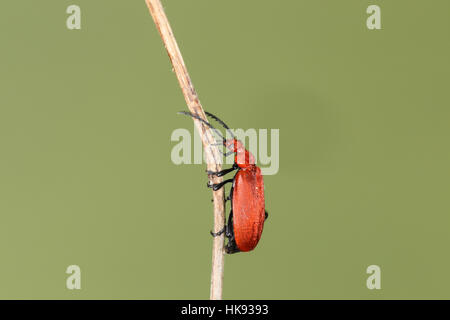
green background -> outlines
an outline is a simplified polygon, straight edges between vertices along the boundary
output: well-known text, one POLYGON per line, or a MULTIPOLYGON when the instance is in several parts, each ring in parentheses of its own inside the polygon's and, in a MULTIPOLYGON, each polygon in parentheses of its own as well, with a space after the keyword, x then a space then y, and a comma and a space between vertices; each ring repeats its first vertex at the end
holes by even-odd
MULTIPOLYGON (((450 259, 448 247, 450 239, 449 60, 450 2, 446 0, 422 1, 305 0, 293 1, 168 1, 164 5, 204 108, 223 117, 233 128, 280 128, 280 169, 277 175, 265 176, 266 206, 270 214, 260 243, 254 252, 226 256, 224 299, 450 298, 450 259), (373 3, 381 6, 382 30, 366 29, 366 7, 373 3), (381 290, 366 289, 366 268, 374 263, 382 269, 381 290)), ((212 216, 211 191, 206 188, 205 165, 174 165, 171 161, 171 134, 176 127, 193 130, 192 121, 175 113, 186 108, 181 92, 144 1, 73 0, 69 1, 8 1, 0 1, 0 18, 0 298, 121 299, 203 299, 209 297, 212 216), (82 269, 82 290, 66 290, 66 268, 73 263, 82 269), (66 8, 75 3, 82 9, 82 30, 66 29, 66 8)))

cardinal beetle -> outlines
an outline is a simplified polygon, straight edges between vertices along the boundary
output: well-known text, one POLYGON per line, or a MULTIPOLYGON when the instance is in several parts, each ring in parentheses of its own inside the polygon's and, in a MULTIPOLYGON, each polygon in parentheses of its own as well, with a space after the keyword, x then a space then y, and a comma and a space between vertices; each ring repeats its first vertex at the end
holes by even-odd
POLYGON ((221 177, 237 169, 237 171, 233 178, 229 179, 217 184, 206 185, 216 191, 223 187, 226 183, 232 183, 230 194, 226 199, 231 201, 231 209, 226 227, 222 230, 216 233, 211 232, 212 237, 218 236, 225 232, 228 242, 225 248, 226 253, 246 252, 254 249, 260 240, 265 220, 269 216, 265 209, 264 186, 263 178, 260 168, 255 165, 255 157, 246 149, 241 141, 237 140, 230 128, 221 120, 211 113, 205 112, 206 115, 220 123, 231 135, 232 139, 225 139, 221 133, 208 122, 204 120, 197 115, 187 112, 182 111, 180 114, 188 115, 200 121, 212 129, 222 140, 221 145, 230 150, 225 156, 234 154, 234 163, 232 167, 218 172, 206 171, 210 175, 221 177))

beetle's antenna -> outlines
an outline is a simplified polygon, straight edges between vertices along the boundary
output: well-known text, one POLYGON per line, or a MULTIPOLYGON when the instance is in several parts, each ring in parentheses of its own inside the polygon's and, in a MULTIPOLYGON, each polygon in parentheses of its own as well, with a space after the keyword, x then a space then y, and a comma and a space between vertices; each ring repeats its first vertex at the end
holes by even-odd
POLYGON ((182 114, 193 117, 194 118, 200 121, 204 124, 208 126, 210 128, 218 135, 222 138, 223 142, 223 143, 220 144, 222 145, 224 144, 226 140, 222 134, 221 135, 220 131, 215 128, 208 122, 196 115, 189 112, 183 111, 181 111, 177 113, 180 114, 182 114))
POLYGON ((234 140, 236 138, 231 130, 225 122, 220 119, 216 116, 206 111, 205 110, 205 114, 210 117, 212 118, 221 124, 229 133, 234 140))

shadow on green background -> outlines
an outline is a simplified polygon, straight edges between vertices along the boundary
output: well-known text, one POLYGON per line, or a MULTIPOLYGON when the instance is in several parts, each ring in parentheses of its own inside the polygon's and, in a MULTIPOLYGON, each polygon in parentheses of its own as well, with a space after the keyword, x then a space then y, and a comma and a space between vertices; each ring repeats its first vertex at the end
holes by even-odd
MULTIPOLYGON (((265 176, 266 206, 270 214, 260 244, 254 252, 226 257, 224 297, 228 299, 376 298, 448 298, 450 260, 447 249, 450 238, 449 95, 449 1, 283 1, 276 6, 270 1, 236 1, 218 2, 199 0, 195 1, 163 1, 204 108, 222 117, 234 128, 280 128, 280 169, 277 175, 265 176), (370 31, 365 27, 367 5, 380 4, 382 12, 382 30, 370 31), (366 266, 378 264, 382 271, 382 290, 366 289, 366 266)), ((0 94, 0 298, 119 299, 201 299, 209 297, 212 212, 210 191, 205 186, 204 165, 175 165, 170 161, 172 131, 177 128, 193 129, 191 120, 175 115, 186 106, 144 1, 27 1, 5 1, 0 4, 1 59, 0 94), (82 30, 67 31, 65 10, 72 3, 82 8, 82 30), (67 265, 78 264, 82 271, 82 290, 66 290, 67 265)))

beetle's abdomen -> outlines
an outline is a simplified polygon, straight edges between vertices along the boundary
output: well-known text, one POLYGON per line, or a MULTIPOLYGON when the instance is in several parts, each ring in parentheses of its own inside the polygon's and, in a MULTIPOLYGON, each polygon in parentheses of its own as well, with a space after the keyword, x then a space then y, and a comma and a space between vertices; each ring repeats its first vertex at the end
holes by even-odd
POLYGON ((263 178, 260 169, 255 165, 239 170, 235 177, 233 193, 233 226, 236 244, 240 251, 249 251, 254 249, 260 240, 263 229, 265 217, 265 210, 264 187, 263 178))

